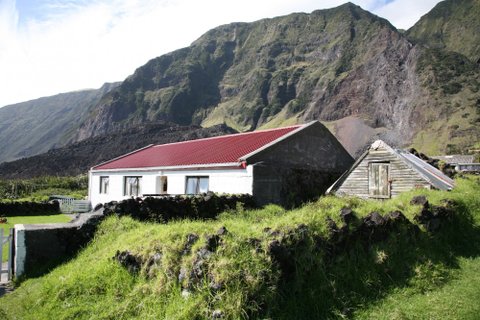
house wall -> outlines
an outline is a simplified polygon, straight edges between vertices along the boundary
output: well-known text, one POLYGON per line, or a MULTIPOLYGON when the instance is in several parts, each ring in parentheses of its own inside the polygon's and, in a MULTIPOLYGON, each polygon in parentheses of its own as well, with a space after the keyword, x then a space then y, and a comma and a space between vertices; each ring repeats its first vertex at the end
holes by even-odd
POLYGON ((330 131, 318 121, 301 131, 281 141, 259 153, 252 156, 247 159, 249 164, 259 162, 263 162, 278 166, 291 168, 306 169, 337 174, 341 175, 353 165, 354 160, 330 131))
POLYGON ((416 188, 430 188, 430 184, 425 180, 422 177, 419 173, 412 169, 404 162, 395 155, 386 149, 380 148, 376 150, 371 150, 361 162, 348 176, 339 187, 335 193, 341 195, 353 195, 365 198, 369 198, 369 174, 368 170, 370 162, 387 162, 390 164, 389 179, 391 182, 390 192, 391 196, 396 196, 401 193, 416 188))
POLYGON ((324 193, 329 186, 347 170, 352 166, 354 160, 338 141, 321 123, 317 122, 312 125, 267 149, 247 158, 248 163, 254 163, 254 171, 253 194, 258 204, 275 203, 289 207, 298 205, 303 202, 317 198, 324 193))
POLYGON ((324 193, 328 187, 338 178, 339 174, 334 174, 322 172, 317 170, 293 168, 261 164, 257 164, 254 168, 253 196, 257 204, 262 205, 270 203, 276 203, 288 208, 297 206, 307 201, 314 200, 324 193))
POLYGON ((221 193, 243 194, 241 193, 252 194, 253 169, 251 165, 244 169, 216 169, 182 170, 148 170, 126 171, 90 171, 89 184, 89 199, 94 207, 100 203, 123 200, 129 198, 129 196, 124 196, 124 176, 142 176, 141 190, 142 194, 157 194, 157 177, 162 176, 167 176, 167 193, 171 195, 185 194, 186 176, 209 176, 209 191, 221 193), (109 176, 109 190, 108 194, 99 194, 100 176, 109 176))

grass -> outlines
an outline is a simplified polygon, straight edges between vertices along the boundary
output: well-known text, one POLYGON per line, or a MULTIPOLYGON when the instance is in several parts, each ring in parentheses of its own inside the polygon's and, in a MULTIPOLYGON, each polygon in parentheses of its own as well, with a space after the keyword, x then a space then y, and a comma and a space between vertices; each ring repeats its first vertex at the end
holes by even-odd
POLYGON ((370 201, 353 198, 326 197, 295 210, 287 211, 277 206, 268 206, 261 210, 247 211, 240 207, 234 212, 226 212, 216 221, 177 221, 164 225, 137 222, 127 217, 122 218, 110 217, 102 223, 93 241, 75 258, 42 277, 24 281, 13 293, 0 298, 0 318, 11 319, 210 319, 215 311, 227 319, 257 318, 272 319, 325 319, 329 318, 388 319, 436 318, 473 319, 478 313, 480 254, 480 180, 476 178, 457 179, 457 188, 451 192, 416 190, 384 202, 370 201), (457 202, 455 218, 437 233, 428 233, 421 226, 419 232, 403 229, 394 232, 384 241, 367 245, 354 241, 336 255, 329 256, 317 240, 329 238, 324 218, 329 217, 340 223, 339 210, 347 205, 360 217, 374 211, 384 214, 393 210, 401 210, 410 221, 421 208, 409 204, 411 197, 425 194, 431 203, 439 205, 444 198, 452 199, 457 202), (215 234, 222 225, 228 230, 216 252, 198 264, 198 257, 205 244, 207 235, 215 234), (286 274, 267 252, 275 239, 283 243, 289 254, 290 272, 286 274), (139 274, 131 273, 113 258, 118 250, 130 252, 143 262, 139 274), (198 234, 199 239, 190 250, 186 250, 186 237, 192 233, 198 234), (161 258, 155 262, 146 262, 156 255, 161 258), (307 231, 301 235, 300 225, 305 225, 307 231), (198 276, 187 280, 193 271, 198 276), (212 284, 218 284, 217 289, 212 289, 212 284))
MULTIPOLYGON (((7 223, 3 224, 0 224, 0 228, 4 229, 4 235, 8 235, 9 229, 14 227, 15 224, 38 224, 55 223, 59 223, 68 222, 72 219, 68 216, 63 214, 57 214, 59 215, 36 216, 25 216, 7 217, 7 223)), ((2 261, 6 261, 8 257, 8 246, 4 245, 2 257, 2 261)))

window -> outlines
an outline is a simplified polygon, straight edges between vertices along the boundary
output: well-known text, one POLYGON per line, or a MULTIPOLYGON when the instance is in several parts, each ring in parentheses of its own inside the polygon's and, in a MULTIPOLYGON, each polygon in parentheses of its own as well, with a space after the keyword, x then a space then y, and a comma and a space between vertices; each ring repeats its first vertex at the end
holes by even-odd
POLYGON ((209 177, 207 176, 187 176, 186 179, 186 194, 195 194, 204 193, 208 192, 209 186, 209 177))
POLYGON ((124 180, 124 195, 127 196, 137 196, 141 195, 141 183, 142 177, 137 177, 134 176, 130 177, 125 177, 124 180))
POLYGON ((167 194, 168 188, 168 183, 167 176, 157 176, 157 180, 156 191, 157 194, 167 194))
POLYGON ((102 194, 108 194, 109 188, 109 177, 107 176, 101 176, 100 179, 100 184, 99 193, 102 194))
POLYGON ((389 169, 389 163, 369 163, 369 196, 377 198, 390 198, 390 192, 389 169))

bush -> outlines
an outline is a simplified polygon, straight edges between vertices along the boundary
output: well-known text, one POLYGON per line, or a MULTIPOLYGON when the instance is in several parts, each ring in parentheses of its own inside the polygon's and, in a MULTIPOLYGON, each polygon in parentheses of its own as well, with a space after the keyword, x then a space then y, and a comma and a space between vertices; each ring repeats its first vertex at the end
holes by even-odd
POLYGON ((245 208, 254 208, 255 204, 252 196, 247 194, 233 195, 218 195, 210 192, 204 194, 192 196, 175 196, 156 198, 152 197, 148 197, 144 199, 129 199, 118 202, 114 201, 105 204, 104 214, 121 216, 128 215, 135 219, 143 221, 167 222, 173 219, 182 219, 186 218, 195 219, 214 219, 222 212, 230 210, 235 210, 239 204, 245 208))
POLYGON ((60 213, 59 203, 55 201, 53 203, 41 202, 10 202, 4 203, 0 202, 0 216, 8 217, 19 216, 29 216, 50 215, 54 215, 60 213))

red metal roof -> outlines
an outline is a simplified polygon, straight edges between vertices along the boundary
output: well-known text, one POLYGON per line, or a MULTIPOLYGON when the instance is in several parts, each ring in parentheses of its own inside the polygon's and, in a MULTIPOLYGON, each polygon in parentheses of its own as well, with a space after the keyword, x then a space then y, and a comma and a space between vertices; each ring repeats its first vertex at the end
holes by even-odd
POLYGON ((153 145, 126 155, 117 158, 91 168, 94 170, 137 168, 160 167, 188 166, 233 163, 239 163, 241 158, 257 150, 299 128, 301 125, 280 128, 228 135, 160 145, 153 145))

